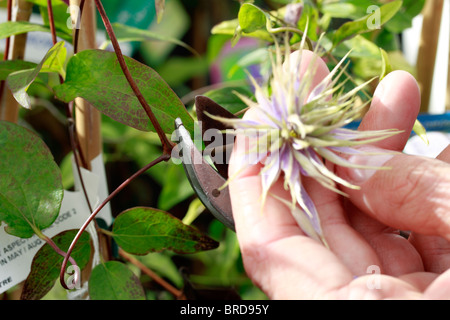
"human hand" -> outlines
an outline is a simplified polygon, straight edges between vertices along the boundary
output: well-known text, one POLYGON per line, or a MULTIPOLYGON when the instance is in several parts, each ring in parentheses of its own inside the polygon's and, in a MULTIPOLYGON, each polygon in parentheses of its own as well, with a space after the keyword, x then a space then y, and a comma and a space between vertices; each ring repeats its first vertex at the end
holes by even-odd
MULTIPOLYGON (((370 109, 363 120, 359 130, 400 129, 403 133, 367 146, 374 151, 384 151, 384 155, 362 156, 352 156, 352 161, 362 164, 391 167, 391 170, 373 171, 336 167, 334 172, 348 181, 360 186, 360 190, 343 190, 349 195, 347 199, 323 187, 311 179, 304 178, 306 189, 315 203, 329 248, 305 235, 290 213, 290 208, 269 194, 262 209, 260 200, 262 193, 260 171, 262 165, 254 165, 238 173, 245 151, 245 137, 238 135, 229 165, 230 192, 237 235, 241 248, 245 268, 250 278, 272 299, 406 299, 410 298, 441 299, 450 298, 450 271, 446 272, 450 265, 450 199, 447 193, 450 188, 450 147, 435 159, 400 154, 408 139, 420 107, 420 95, 416 80, 406 72, 396 71, 388 75, 377 87, 370 109), (401 235, 399 230, 412 231, 407 239, 401 235), (370 273, 379 270, 381 274, 374 275, 370 273)), ((318 69, 313 83, 319 83, 329 72, 324 62, 318 59, 318 69)), ((288 193, 283 187, 283 183, 280 179, 270 191, 280 197, 291 199, 288 193)), ((302 64, 308 64, 312 56, 311 52, 303 51, 302 64)), ((253 117, 251 111, 245 117, 253 117)))

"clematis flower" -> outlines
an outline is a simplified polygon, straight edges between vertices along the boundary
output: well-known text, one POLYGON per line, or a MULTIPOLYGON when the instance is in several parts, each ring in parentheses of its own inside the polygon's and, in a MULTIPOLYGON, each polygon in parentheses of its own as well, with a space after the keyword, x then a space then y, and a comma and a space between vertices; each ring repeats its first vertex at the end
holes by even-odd
POLYGON ((316 61, 311 61, 305 72, 301 75, 300 68, 302 60, 301 52, 287 53, 283 61, 281 50, 277 47, 276 56, 272 62, 272 75, 269 85, 261 86, 253 79, 256 102, 237 93, 252 111, 255 116, 250 119, 226 119, 219 119, 234 128, 233 133, 247 136, 251 142, 242 167, 262 162, 261 177, 263 194, 262 198, 263 204, 272 186, 278 179, 283 178, 285 189, 289 191, 291 198, 291 212, 301 228, 310 236, 326 244, 320 225, 319 215, 311 198, 303 185, 303 177, 313 178, 326 188, 345 196, 338 185, 358 190, 358 187, 337 176, 325 163, 330 162, 336 165, 353 168, 380 169, 360 166, 347 160, 346 155, 364 153, 357 147, 389 137, 399 132, 394 130, 372 131, 355 131, 344 127, 359 117, 365 104, 356 104, 357 93, 368 83, 359 86, 348 92, 343 91, 343 82, 338 82, 344 71, 343 64, 347 56, 343 58, 331 72, 316 86, 312 85, 317 66, 316 61))

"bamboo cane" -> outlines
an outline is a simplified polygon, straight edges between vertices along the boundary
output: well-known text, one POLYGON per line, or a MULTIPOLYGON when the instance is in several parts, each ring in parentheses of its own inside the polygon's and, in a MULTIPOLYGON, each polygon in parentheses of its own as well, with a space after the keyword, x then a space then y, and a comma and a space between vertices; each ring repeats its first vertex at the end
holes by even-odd
POLYGON ((417 75, 422 97, 421 112, 425 112, 429 111, 429 104, 431 92, 437 50, 443 9, 444 0, 427 0, 423 12, 423 23, 421 36, 421 40, 419 48, 417 67, 417 75))
MULTIPOLYGON (((80 161, 88 171, 92 171, 91 162, 102 153, 101 120, 101 113, 85 100, 81 98, 75 98, 75 118, 77 139, 81 149, 81 154, 84 158, 84 161, 80 161)), ((74 39, 78 43, 73 47, 77 47, 77 52, 88 49, 97 49, 96 34, 97 27, 96 22, 96 16, 97 10, 93 0, 85 0, 82 12, 81 23, 78 23, 79 14, 80 12, 79 7, 82 0, 70 0, 70 7, 76 10, 71 11, 72 21, 72 25, 79 28, 78 39, 74 39)), ((110 257, 109 241, 107 237, 99 232, 98 235, 99 240, 100 254, 107 261, 110 257)), ((91 267, 86 267, 83 273, 83 277, 88 277, 91 272, 91 267)))
MULTIPOLYGON (((102 150, 102 142, 100 130, 101 124, 101 113, 82 98, 75 99, 75 115, 78 141, 85 161, 81 161, 88 167, 84 168, 91 171, 91 161, 101 154, 102 150)), ((86 0, 84 5, 81 22, 78 26, 79 28, 78 51, 89 49, 93 49, 97 47, 96 38, 96 9, 92 0, 86 0)), ((78 12, 74 9, 72 16, 73 25, 77 27, 78 12)), ((79 7, 81 0, 71 0, 70 5, 74 8, 79 7)))
MULTIPOLYGON (((3 90, 3 103, 0 103, 0 120, 4 120, 16 123, 18 120, 20 106, 15 99, 9 89, 5 86, 3 90)), ((8 57, 9 60, 23 60, 25 53, 27 37, 27 33, 10 37, 10 49, 8 57)), ((13 0, 12 5, 12 12, 16 14, 16 15, 12 17, 14 21, 28 21, 32 13, 33 3, 23 0, 13 0)))

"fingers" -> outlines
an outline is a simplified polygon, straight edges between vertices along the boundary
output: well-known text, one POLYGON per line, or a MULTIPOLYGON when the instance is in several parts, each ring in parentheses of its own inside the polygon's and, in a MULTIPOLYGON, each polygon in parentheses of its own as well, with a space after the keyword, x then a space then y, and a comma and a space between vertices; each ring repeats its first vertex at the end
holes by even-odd
MULTIPOLYGON (((318 242, 305 236, 292 217, 288 208, 278 200, 271 196, 267 197, 264 207, 260 207, 262 190, 259 172, 260 166, 256 165, 239 172, 241 160, 247 151, 245 137, 238 136, 235 145, 230 161, 230 178, 239 171, 238 175, 231 179, 229 186, 237 234, 243 258, 244 265, 248 275, 271 299, 312 299, 324 295, 328 291, 341 287, 352 280, 352 274, 341 263, 332 252, 325 248, 318 242)), ((288 196, 280 181, 270 191, 283 198, 288 196)))
MULTIPOLYGON (((352 275, 349 271, 336 257, 333 253, 314 240, 307 238, 299 227, 286 206, 278 200, 269 195, 263 207, 261 201, 262 188, 259 173, 262 166, 258 165, 249 166, 242 169, 250 143, 246 137, 237 136, 234 149, 230 160, 229 169, 230 182, 229 187, 237 235, 243 256, 244 264, 248 274, 256 284, 260 286, 271 298, 304 298, 309 294, 311 299, 318 291, 340 287, 352 280, 352 275)), ((328 68, 322 60, 317 60, 317 68, 316 75, 313 81, 317 85, 328 73, 328 68)), ((269 191, 280 197, 290 200, 290 195, 283 187, 283 183, 280 179, 269 191)), ((313 56, 311 52, 306 51, 301 63, 307 65, 313 56)), ((250 118, 255 116, 250 109, 245 116, 250 118)))
MULTIPOLYGON (((412 246, 397 234, 393 234, 386 226, 356 210, 350 203, 346 210, 346 215, 339 213, 343 207, 339 204, 331 207, 329 199, 336 198, 336 195, 323 196, 324 191, 311 192, 312 196, 316 195, 315 201, 320 211, 324 231, 333 249, 340 258, 351 268, 354 273, 359 275, 365 273, 368 266, 373 265, 379 265, 386 274, 400 274, 413 271, 422 266, 420 258, 412 246), (401 256, 408 264, 390 263, 394 257, 386 257, 386 252, 397 252, 397 257, 401 256), (322 199, 328 199, 327 208, 321 205, 322 199), (348 243, 352 243, 352 250, 348 250, 348 243), (350 226, 346 219, 350 220, 350 226), (391 244, 387 248, 386 243, 391 244), (396 269, 391 268, 396 265, 396 269)), ((411 75, 405 72, 392 72, 378 86, 370 109, 360 125, 360 130, 382 130, 395 128, 405 132, 391 138, 377 142, 374 146, 392 150, 401 151, 406 143, 419 110, 420 97, 417 83, 411 75)), ((360 171, 351 170, 357 177, 375 173, 375 171, 364 170, 360 171)), ((385 155, 375 160, 385 162, 393 155, 385 155)), ((338 167, 338 171, 350 171, 338 167)), ((371 157, 364 160, 373 161, 371 157)), ((355 190, 354 194, 360 192, 355 190)))
POLYGON ((437 159, 441 160, 445 162, 450 163, 450 146, 449 146, 441 152, 442 153, 438 155, 437 159))
MULTIPOLYGON (((395 151, 402 151, 407 141, 420 108, 420 94, 418 86, 414 78, 408 73, 401 71, 394 71, 382 80, 376 89, 370 109, 361 123, 359 130, 377 130, 396 129, 404 132, 388 139, 382 140, 373 144, 374 147, 395 151)), ((423 269, 421 258, 413 246, 400 235, 398 231, 393 228, 387 228, 385 224, 364 214, 350 205, 353 210, 347 210, 351 225, 362 234, 376 252, 382 264, 383 273, 397 275, 420 271, 423 269)), ((373 170, 350 170, 339 168, 341 174, 351 172, 359 184, 361 180, 368 179, 377 171, 373 170)), ((376 157, 364 158, 355 162, 366 161, 375 166, 381 166, 393 156, 391 155, 381 155, 376 157)), ((349 190, 352 200, 367 196, 358 191, 353 192, 349 190)), ((384 152, 382 149, 377 151, 384 152)))
POLYGON ((450 295, 450 271, 447 271, 436 279, 427 289, 424 294, 424 298, 426 299, 435 300, 445 300, 449 299, 450 295))
MULTIPOLYGON (((376 171, 368 170, 340 170, 341 176, 356 184, 361 185, 361 190, 355 192, 348 190, 352 201, 362 210, 390 226, 404 230, 411 230, 427 234, 440 235, 448 238, 450 233, 449 220, 448 216, 450 205, 446 195, 450 182, 448 176, 450 169, 446 163, 435 160, 398 154, 366 157, 358 157, 351 160, 361 164, 366 164, 389 167, 393 169, 376 171)), ((420 101, 417 86, 413 78, 404 72, 394 72, 384 79, 376 93, 371 109, 361 124, 361 130, 376 129, 398 128, 406 133, 378 142, 373 146, 398 151, 402 150, 409 136, 410 131, 417 116, 420 101)))
MULTIPOLYGON (((379 164, 393 169, 389 170, 381 170, 374 173, 362 173, 356 174, 348 170, 346 179, 361 186, 361 189, 356 192, 349 191, 352 201, 362 210, 388 225, 403 230, 409 230, 428 235, 440 235, 450 240, 450 200, 447 195, 450 185, 450 165, 437 160, 399 154, 384 162, 385 158, 378 156, 379 164)), ((368 161, 373 164, 377 157, 373 157, 368 161)), ((364 160, 358 159, 361 164, 364 160)))
POLYGON ((371 106, 361 123, 359 130, 375 130, 396 129, 403 132, 390 138, 382 140, 372 145, 380 148, 397 151, 402 151, 407 142, 420 109, 420 93, 418 85, 413 76, 406 72, 402 71, 394 71, 386 76, 376 88, 371 106))
MULTIPOLYGON (((410 234, 409 240, 420 254, 426 271, 439 274, 449 269, 450 265, 450 242, 443 238, 436 236, 425 236, 414 232, 410 234)), ((448 147, 436 158, 450 164, 450 147, 448 147)))

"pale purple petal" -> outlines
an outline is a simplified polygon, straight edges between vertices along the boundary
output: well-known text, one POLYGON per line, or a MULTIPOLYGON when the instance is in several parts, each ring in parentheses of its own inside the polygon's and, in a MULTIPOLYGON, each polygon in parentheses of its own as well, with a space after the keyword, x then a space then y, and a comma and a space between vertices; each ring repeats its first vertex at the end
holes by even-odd
POLYGON ((267 124, 269 124, 275 127, 279 126, 274 122, 272 118, 277 119, 275 120, 280 121, 282 119, 281 114, 274 109, 270 100, 263 96, 261 92, 259 90, 255 92, 255 96, 257 100, 260 107, 258 117, 263 122, 267 124))
POLYGON ((350 147, 328 147, 330 150, 338 153, 351 154, 353 155, 358 154, 363 154, 363 152, 357 149, 350 147))
POLYGON ((357 131, 352 130, 348 129, 340 128, 338 128, 331 131, 330 132, 336 139, 349 140, 354 140, 358 138, 358 136, 357 131))
POLYGON ((279 177, 281 171, 280 168, 280 158, 277 153, 277 155, 272 156, 271 154, 267 157, 265 165, 261 172, 261 177, 263 192, 265 194, 269 191, 271 187, 279 177))

